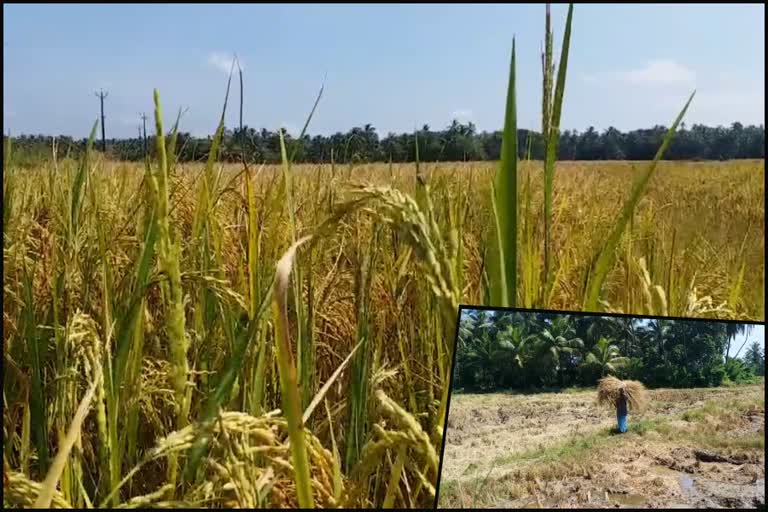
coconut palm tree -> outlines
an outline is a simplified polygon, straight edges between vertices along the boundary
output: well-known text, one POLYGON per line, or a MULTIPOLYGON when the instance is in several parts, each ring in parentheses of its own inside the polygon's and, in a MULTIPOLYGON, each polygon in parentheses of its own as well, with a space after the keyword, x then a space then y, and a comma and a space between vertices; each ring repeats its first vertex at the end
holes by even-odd
POLYGON ((725 325, 725 328, 727 343, 724 359, 727 363, 729 356, 730 348, 732 340, 741 334, 749 335, 751 331, 753 326, 751 324, 733 323, 729 323, 725 325))
POLYGON ((465 313, 460 319, 458 335, 458 340, 460 344, 468 344, 474 335, 477 324, 476 319, 470 314, 465 313))
POLYGON ((498 353, 518 368, 523 368, 523 357, 528 341, 536 338, 535 336, 526 334, 525 329, 522 325, 508 325, 505 331, 499 332, 498 339, 498 353))
POLYGON ((565 315, 555 317, 550 324, 541 331, 537 338, 540 358, 547 363, 552 368, 562 384, 563 376, 561 369, 563 365, 563 354, 573 355, 583 348, 584 344, 581 338, 575 337, 575 331, 569 316, 565 315))
POLYGON ((764 375, 765 371, 765 360, 762 348, 757 341, 753 341, 745 353, 744 358, 745 363, 753 370, 756 375, 764 375))
POLYGON ((657 348, 660 360, 667 364, 666 342, 668 341, 671 334, 670 321, 662 319, 653 319, 644 330, 644 333, 648 340, 655 344, 657 348))
POLYGON ((520 381, 525 388, 525 373, 523 372, 525 355, 529 342, 538 338, 534 335, 527 334, 524 326, 520 324, 512 324, 498 334, 498 348, 496 354, 497 360, 496 364, 500 366, 509 374, 514 378, 513 372, 517 373, 520 381))
POLYGON ((601 377, 607 374, 614 374, 620 368, 628 364, 629 358, 621 356, 619 349, 609 338, 601 337, 591 351, 587 354, 584 365, 599 368, 601 377))
POLYGON ((490 389, 494 387, 496 370, 496 357, 498 350, 498 346, 494 338, 489 335, 488 332, 484 332, 479 340, 476 340, 467 351, 464 356, 465 367, 474 374, 475 381, 484 389, 490 389))

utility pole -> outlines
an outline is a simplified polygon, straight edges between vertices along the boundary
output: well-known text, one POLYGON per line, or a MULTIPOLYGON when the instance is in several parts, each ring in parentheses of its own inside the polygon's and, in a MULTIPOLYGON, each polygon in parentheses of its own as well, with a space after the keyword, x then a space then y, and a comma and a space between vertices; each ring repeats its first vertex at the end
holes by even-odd
POLYGON ((142 113, 141 116, 140 116, 143 122, 143 141, 144 155, 146 158, 147 154, 147 142, 146 127, 146 123, 147 117, 145 113, 142 113))
POLYGON ((104 99, 108 96, 108 92, 104 92, 101 88, 100 91, 94 94, 100 99, 101 126, 102 138, 102 151, 106 152, 105 132, 105 128, 104 103, 104 99))

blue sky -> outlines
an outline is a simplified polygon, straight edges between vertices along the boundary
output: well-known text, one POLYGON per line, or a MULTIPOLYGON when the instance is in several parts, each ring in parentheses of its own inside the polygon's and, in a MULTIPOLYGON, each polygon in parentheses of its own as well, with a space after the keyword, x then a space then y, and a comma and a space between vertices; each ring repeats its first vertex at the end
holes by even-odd
MULTIPOLYGON (((519 126, 529 128, 540 127, 540 47, 543 36, 544 5, 165 5, 4 5, 3 122, 5 132, 86 135, 98 112, 98 101, 92 92, 102 86, 110 92, 106 102, 108 136, 134 136, 141 111, 152 113, 152 89, 158 86, 168 119, 181 106, 189 109, 182 121, 182 129, 200 135, 214 132, 227 81, 224 62, 236 51, 245 68, 245 122, 253 127, 274 129, 281 125, 293 132, 300 128, 326 75, 325 93, 309 131, 327 134, 371 122, 381 134, 411 130, 425 123, 441 128, 455 118, 472 121, 483 131, 502 127, 511 37, 517 37, 519 126)), ((671 123, 693 88, 698 91, 686 122, 764 124, 764 5, 576 5, 562 127, 573 129, 616 127, 623 130, 671 123)), ((566 6, 552 6, 556 51, 562 38, 566 6)), ((235 125, 235 108, 227 116, 228 125, 235 125)))
POLYGON ((765 325, 754 325, 754 326, 749 334, 741 334, 735 337, 731 344, 730 350, 728 355, 732 357, 738 356, 738 357, 742 358, 751 344, 756 341, 760 344, 763 349, 763 353, 765 350, 765 325))

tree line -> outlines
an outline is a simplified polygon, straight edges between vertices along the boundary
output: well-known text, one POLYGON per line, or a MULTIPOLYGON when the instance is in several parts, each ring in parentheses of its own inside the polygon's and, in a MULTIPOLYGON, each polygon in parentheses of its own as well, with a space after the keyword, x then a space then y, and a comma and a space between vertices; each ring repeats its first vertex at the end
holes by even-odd
MULTIPOLYGON (((437 162, 499 160, 503 132, 478 132, 475 125, 455 120, 443 130, 432 130, 428 124, 413 133, 389 134, 381 138, 372 124, 329 135, 304 135, 299 142, 295 161, 303 163, 411 162, 415 160, 417 143, 420 162, 437 162)), ((737 122, 728 127, 711 127, 695 124, 689 128, 681 126, 664 156, 667 160, 725 160, 745 158, 760 159, 765 157, 765 126, 745 126, 737 122)), ((600 132, 592 127, 582 132, 566 130, 559 135, 558 156, 559 160, 652 160, 660 145, 667 128, 662 125, 651 128, 622 132, 612 127, 600 132)), ((224 161, 240 161, 243 156, 250 162, 278 163, 281 159, 279 132, 245 126, 241 129, 225 129, 220 149, 220 158, 224 161)), ((33 162, 52 158, 53 137, 42 135, 22 135, 11 138, 18 157, 33 162)), ((151 154, 154 150, 154 143, 138 136, 134 138, 106 140, 106 150, 111 158, 128 161, 142 161, 146 149, 151 154)), ((212 137, 194 137, 188 133, 178 133, 178 161, 201 161, 206 159, 212 143, 212 137)), ((518 157, 539 160, 544 158, 544 140, 539 132, 522 129, 518 132, 518 157)), ((86 141, 62 135, 56 138, 57 158, 76 157, 84 150, 86 141)), ((297 140, 286 133, 286 142, 292 144, 297 140)))
POLYGON ((764 376, 765 364, 762 347, 755 341, 742 353, 743 347, 736 347, 736 357, 728 357, 737 334, 749 334, 752 325, 711 321, 689 321, 665 319, 645 319, 540 313, 536 312, 496 312, 484 310, 463 310, 459 324, 453 385, 455 391, 481 391, 567 388, 574 386, 594 386, 599 378, 610 374, 623 379, 639 380, 649 387, 705 387, 755 381, 757 376, 764 376))

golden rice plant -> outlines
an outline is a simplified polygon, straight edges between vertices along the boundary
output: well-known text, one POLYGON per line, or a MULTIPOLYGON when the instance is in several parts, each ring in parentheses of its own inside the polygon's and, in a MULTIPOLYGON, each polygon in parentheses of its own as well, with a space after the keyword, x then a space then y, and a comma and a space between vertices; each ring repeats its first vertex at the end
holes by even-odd
MULTIPOLYGON (((764 162, 654 162, 655 168, 632 162, 561 162, 520 160, 514 148, 514 53, 505 115, 505 158, 502 163, 336 164, 296 165, 296 148, 284 139, 280 166, 218 163, 213 149, 206 163, 181 163, 174 158, 178 120, 166 134, 157 92, 155 155, 139 165, 111 161, 88 146, 82 159, 54 159, 31 169, 13 168, 5 150, 3 164, 3 288, 5 504, 29 507, 39 499, 55 507, 271 507, 307 505, 334 507, 433 507, 459 303, 513 304, 560 309, 582 309, 760 320, 764 318, 764 162), (90 406, 72 427, 84 396, 90 406), (100 364, 102 379, 91 373, 100 364)), ((544 119, 552 134, 557 130, 554 110, 562 99, 566 56, 561 57, 562 79, 545 53, 543 67, 550 70, 544 119)))

